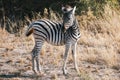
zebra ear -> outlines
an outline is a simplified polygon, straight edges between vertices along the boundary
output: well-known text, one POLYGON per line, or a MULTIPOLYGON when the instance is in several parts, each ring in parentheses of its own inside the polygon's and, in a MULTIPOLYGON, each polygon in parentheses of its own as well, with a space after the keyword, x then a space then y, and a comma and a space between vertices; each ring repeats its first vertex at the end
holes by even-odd
POLYGON ((75 14, 76 7, 75 5, 72 11, 73 14, 75 14))
POLYGON ((65 13, 66 13, 70 12, 74 9, 69 6, 67 4, 64 8, 64 6, 62 6, 62 12, 65 13))
POLYGON ((63 12, 65 8, 63 5, 61 9, 63 12))
POLYGON ((61 9, 63 13, 67 12, 65 11, 65 7, 63 5, 61 9))

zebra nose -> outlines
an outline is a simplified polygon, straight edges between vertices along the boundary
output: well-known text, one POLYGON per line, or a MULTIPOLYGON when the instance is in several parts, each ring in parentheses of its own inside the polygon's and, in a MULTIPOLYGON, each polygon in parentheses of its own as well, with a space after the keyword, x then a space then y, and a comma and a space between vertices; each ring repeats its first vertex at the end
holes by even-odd
POLYGON ((66 30, 70 27, 68 25, 64 25, 65 30, 66 30))

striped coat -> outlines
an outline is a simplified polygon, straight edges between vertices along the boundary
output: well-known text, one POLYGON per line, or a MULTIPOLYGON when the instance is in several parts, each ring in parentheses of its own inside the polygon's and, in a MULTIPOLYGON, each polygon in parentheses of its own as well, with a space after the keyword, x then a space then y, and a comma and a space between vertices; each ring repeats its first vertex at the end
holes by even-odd
POLYGON ((35 46, 33 50, 32 51, 32 56, 33 70, 36 74, 37 72, 38 71, 41 72, 41 68, 38 66, 40 65, 39 62, 39 54, 42 46, 44 42, 45 41, 46 41, 51 44, 53 45, 57 45, 57 46, 61 45, 65 45, 65 53, 64 58, 63 73, 66 74, 66 62, 68 54, 68 51, 70 47, 72 48, 72 52, 74 60, 75 69, 78 71, 78 69, 76 61, 76 48, 77 42, 80 37, 80 34, 79 25, 76 18, 75 18, 74 14, 75 8, 68 9, 71 10, 66 13, 64 13, 63 22, 57 23, 59 22, 55 22, 45 19, 47 20, 38 20, 31 23, 27 30, 26 35, 27 36, 28 36, 33 33, 35 40, 35 46), (37 71, 35 70, 35 65, 37 65, 37 71))
POLYGON ((33 22, 29 27, 27 33, 26 31, 26 36, 28 36, 32 33, 33 33, 36 40, 36 41, 40 41, 38 40, 41 39, 48 42, 49 43, 53 45, 58 45, 56 46, 64 45, 66 41, 66 39, 69 39, 73 41, 77 41, 80 37, 80 33, 78 23, 79 22, 75 21, 75 24, 71 25, 73 26, 71 27, 65 32, 63 30, 63 25, 64 24, 55 22, 48 20, 40 20, 33 22))

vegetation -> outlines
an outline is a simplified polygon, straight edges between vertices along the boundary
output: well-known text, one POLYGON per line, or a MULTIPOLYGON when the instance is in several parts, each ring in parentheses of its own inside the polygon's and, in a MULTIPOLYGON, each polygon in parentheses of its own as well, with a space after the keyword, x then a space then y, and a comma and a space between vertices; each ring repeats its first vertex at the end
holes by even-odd
POLYGON ((28 80, 39 79, 46 80, 50 79, 57 80, 61 79, 66 80, 115 80, 119 80, 120 76, 120 42, 120 12, 119 7, 120 1, 118 0, 59 0, 61 1, 53 0, 49 0, 49 2, 46 0, 12 0, 0 0, 1 16, 0 21, 1 25, 0 26, 4 28, 2 29, 7 29, 7 31, 0 29, 0 54, 0 79, 20 80, 23 79, 28 80), (45 44, 42 51, 41 56, 42 59, 40 63, 43 67, 46 74, 45 76, 41 77, 37 77, 33 75, 31 67, 31 55, 29 54, 32 49, 34 44, 32 40, 32 36, 28 37, 28 38, 24 35, 26 28, 26 24, 35 20, 43 18, 47 18, 52 20, 59 21, 61 20, 61 12, 59 12, 61 8, 62 7, 60 7, 62 3, 66 4, 70 4, 72 6, 77 5, 76 16, 79 22, 80 27, 81 37, 78 43, 77 52, 77 56, 78 64, 81 76, 78 76, 76 72, 71 68, 73 68, 72 64, 73 62, 72 55, 68 56, 70 57, 67 64, 70 68, 69 73, 70 73, 67 77, 63 76, 61 68, 63 63, 62 63, 64 48, 63 46, 56 47, 50 45, 46 43, 45 44), (2 24, 6 22, 6 25, 2 24), (10 33, 14 33, 15 34, 10 34, 10 33), (8 7, 13 6, 10 8, 8 7))
POLYGON ((88 8, 90 8, 92 12, 93 10, 93 15, 97 16, 101 15, 104 11, 104 8, 106 4, 108 4, 112 7, 120 8, 119 7, 119 0, 99 0, 101 1, 95 0, 90 1, 92 0, 59 0, 61 1, 56 0, 52 1, 54 0, 48 0, 50 1, 46 0, 42 1, 43 0, 30 0, 32 1, 26 0, 0 0, 0 11, 1 25, 2 29, 3 27, 5 28, 6 26, 7 31, 9 31, 11 33, 15 33, 20 31, 19 29, 24 26, 25 22, 26 24, 25 20, 26 16, 30 18, 31 19, 32 19, 37 16, 39 15, 39 18, 41 18, 41 16, 44 16, 45 8, 46 10, 46 12, 50 15, 46 15, 48 16, 46 17, 50 19, 52 16, 51 17, 51 13, 53 10, 59 19, 58 14, 62 15, 61 14, 61 6, 67 4, 71 5, 72 7, 76 5, 77 7, 77 11, 75 12, 79 15, 80 15, 84 12, 85 14, 88 10, 88 8), (15 30, 13 30, 9 29, 11 28, 15 30), (24 21, 21 23, 19 22, 24 21))
MULTIPOLYGON (((24 22, 26 16, 30 18, 31 19, 32 19, 37 15, 41 16, 39 17, 40 19, 42 15, 43 17, 44 15, 44 10, 47 9, 46 13, 51 14, 51 11, 54 11, 56 15, 60 14, 61 16, 61 6, 67 4, 72 5, 70 6, 75 6, 76 4, 77 8, 76 14, 80 15, 84 12, 86 13, 88 10, 89 7, 93 12, 93 15, 97 16, 101 15, 104 11, 104 8, 106 4, 108 4, 112 7, 114 7, 119 8, 119 4, 120 4, 119 0, 91 0, 93 1, 89 0, 59 0, 61 1, 56 0, 52 1, 54 0, 48 0, 50 1, 46 0, 42 1, 43 0, 30 0, 32 1, 26 0, 0 0, 0 11, 1 25, 2 29, 3 27, 5 28, 6 26, 6 29, 10 32, 11 32, 10 28, 14 28, 14 30, 11 31, 14 32, 19 32, 19 30, 16 30, 17 29, 21 28, 23 25, 24 27, 25 22, 25 20, 24 22), (22 26, 18 25, 20 24, 22 24, 18 21, 23 21, 22 26), (17 27, 15 26, 19 26, 19 27, 17 27), (7 25, 4 24, 6 23, 7 25), (14 27, 12 27, 13 25, 14 27), (15 24, 12 24, 13 23, 15 24), (16 28, 15 30, 15 28, 16 27, 16 28)), ((50 20, 51 16, 51 15, 47 15, 47 16, 50 20)))

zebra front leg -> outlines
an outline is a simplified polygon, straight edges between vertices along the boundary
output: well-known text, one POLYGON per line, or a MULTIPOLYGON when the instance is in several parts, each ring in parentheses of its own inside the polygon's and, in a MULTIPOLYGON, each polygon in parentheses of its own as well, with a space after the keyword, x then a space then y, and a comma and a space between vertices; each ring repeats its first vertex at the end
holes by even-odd
POLYGON ((78 67, 76 57, 76 49, 77 43, 73 44, 72 43, 71 49, 72 47, 72 54, 74 63, 74 67, 75 69, 78 73, 79 74, 80 73, 78 67))
POLYGON ((69 52, 68 53, 70 46, 70 44, 66 44, 65 47, 65 53, 64 57, 63 70, 63 74, 66 75, 67 74, 66 65, 67 60, 69 52))

